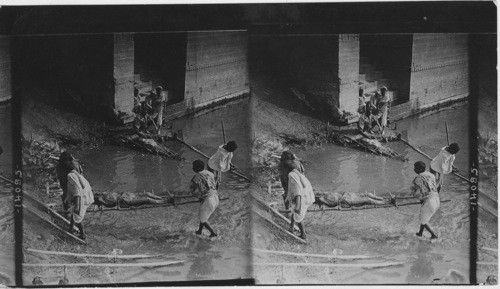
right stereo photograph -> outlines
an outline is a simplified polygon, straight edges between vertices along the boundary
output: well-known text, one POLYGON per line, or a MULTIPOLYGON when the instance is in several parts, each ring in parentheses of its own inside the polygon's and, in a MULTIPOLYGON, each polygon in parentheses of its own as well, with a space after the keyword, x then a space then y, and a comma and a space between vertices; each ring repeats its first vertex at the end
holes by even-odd
POLYGON ((468 284, 472 283, 497 284, 497 209, 496 34, 445 33, 335 34, 314 33, 256 33, 249 38, 253 103, 253 139, 252 156, 258 188, 253 193, 253 260, 256 284, 468 284), (470 189, 475 179, 470 179, 471 159, 478 156, 474 165, 479 171, 479 202, 472 201, 470 189), (471 214, 471 210, 478 210, 478 215, 471 214))

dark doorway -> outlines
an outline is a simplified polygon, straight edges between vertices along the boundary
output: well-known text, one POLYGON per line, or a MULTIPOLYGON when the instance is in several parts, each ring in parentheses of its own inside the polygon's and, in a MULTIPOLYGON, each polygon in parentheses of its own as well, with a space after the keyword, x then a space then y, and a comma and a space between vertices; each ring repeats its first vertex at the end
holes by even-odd
POLYGON ((398 35, 360 35, 360 67, 359 71, 360 77, 360 88, 364 89, 365 94, 370 94, 385 85, 393 95, 393 105, 401 104, 409 101, 410 82, 413 38, 412 34, 398 35))
POLYGON ((178 103, 184 100, 186 53, 187 33, 183 32, 181 33, 139 33, 135 35, 135 59, 134 78, 135 86, 142 93, 149 93, 155 87, 160 85, 169 92, 169 99, 167 105, 178 103))

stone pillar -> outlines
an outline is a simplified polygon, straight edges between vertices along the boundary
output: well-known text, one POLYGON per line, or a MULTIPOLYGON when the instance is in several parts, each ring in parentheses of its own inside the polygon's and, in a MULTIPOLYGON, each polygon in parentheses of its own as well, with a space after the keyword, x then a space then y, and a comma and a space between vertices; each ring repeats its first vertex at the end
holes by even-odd
POLYGON ((132 111, 133 107, 133 94, 134 86, 133 88, 134 76, 134 33, 115 33, 113 36, 114 40, 113 51, 113 69, 114 91, 114 109, 121 111, 132 111))
POLYGON ((6 101, 12 98, 12 94, 11 89, 11 68, 10 45, 10 41, 9 36, 0 36, 0 102, 6 101))
POLYGON ((359 54, 360 50, 359 41, 359 35, 355 34, 344 34, 339 36, 339 50, 338 54, 339 60, 338 70, 339 86, 339 109, 350 113, 356 116, 358 107, 359 81, 359 54))

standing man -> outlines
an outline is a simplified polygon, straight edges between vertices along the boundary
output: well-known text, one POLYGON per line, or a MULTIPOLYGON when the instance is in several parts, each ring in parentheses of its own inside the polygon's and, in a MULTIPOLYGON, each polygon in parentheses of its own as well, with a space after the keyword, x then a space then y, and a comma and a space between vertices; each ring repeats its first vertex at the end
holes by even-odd
POLYGON ((200 236, 204 227, 210 231, 210 238, 216 237, 218 236, 211 227, 207 220, 219 205, 219 200, 216 188, 216 183, 213 174, 207 170, 205 170, 205 165, 203 161, 199 160, 195 160, 193 163, 193 171, 197 174, 191 179, 190 191, 192 195, 199 198, 201 203, 199 210, 199 229, 195 233, 200 236))
POLYGON ((294 226, 296 222, 299 228, 300 232, 300 238, 306 240, 306 235, 304 226, 302 222, 306 214, 308 208, 315 200, 312 186, 307 178, 300 172, 294 168, 288 175, 288 201, 291 207, 291 223, 289 231, 293 233, 294 226))
POLYGON ((439 195, 437 191, 435 178, 433 174, 425 171, 426 165, 421 161, 419 161, 414 164, 414 170, 417 175, 412 182, 411 191, 412 195, 420 199, 421 205, 419 218, 420 224, 420 230, 416 234, 417 236, 421 237, 425 228, 431 235, 431 239, 437 239, 438 237, 428 224, 431 218, 440 206, 440 202, 439 195))
POLYGON ((68 181, 67 176, 72 170, 76 170, 79 174, 83 174, 83 170, 81 166, 75 158, 71 154, 65 151, 60 154, 58 164, 57 162, 56 171, 57 177, 61 188, 63 192, 62 197, 61 195, 64 210, 66 211, 69 209, 69 205, 66 200, 67 200, 68 190, 68 181))
POLYGON ((156 93, 154 98, 153 101, 153 109, 156 116, 155 120, 157 125, 158 134, 160 131, 160 129, 163 123, 163 116, 164 104, 166 101, 166 97, 162 86, 158 86, 156 89, 156 93))
POLYGON ((382 127, 381 135, 382 134, 383 135, 388 122, 388 112, 391 101, 392 101, 389 96, 387 92, 387 87, 384 86, 380 89, 381 95, 379 102, 379 108, 382 114, 380 123, 382 127))
POLYGON ((382 136, 384 133, 386 125, 387 127, 388 111, 390 102, 392 101, 387 93, 387 89, 384 85, 380 90, 380 94, 378 91, 370 98, 370 107, 373 115, 376 119, 380 129, 382 136))
POLYGON ((456 153, 460 152, 460 149, 457 143, 453 143, 446 147, 443 147, 437 156, 431 161, 430 168, 430 172, 434 174, 436 179, 437 186, 437 190, 439 193, 443 184, 444 174, 448 174, 452 172, 456 172, 458 171, 453 165, 455 158, 456 153))
POLYGON ((238 147, 235 141, 229 141, 228 143, 220 146, 215 154, 209 159, 208 164, 208 170, 213 173, 216 181, 216 189, 218 189, 221 182, 221 172, 226 172, 231 169, 235 169, 234 165, 230 164, 233 157, 233 153, 238 147))
POLYGON ((133 112, 137 114, 140 114, 141 112, 141 98, 139 94, 139 90, 136 88, 134 88, 134 105, 133 112))
POLYGON ((84 240, 87 238, 84 232, 83 223, 82 223, 87 209, 90 205, 94 203, 94 197, 91 186, 87 180, 74 168, 67 176, 67 184, 68 188, 67 199, 67 203, 70 207, 72 214, 69 230, 70 233, 72 233, 74 224, 80 231, 80 238, 84 240))
POLYGON ((280 161, 278 165, 279 176, 280 178, 281 184, 284 190, 283 197, 285 208, 287 210, 289 209, 288 194, 288 175, 293 169, 297 169, 300 173, 304 173, 305 170, 302 164, 295 156, 291 151, 284 151, 281 156, 280 161))

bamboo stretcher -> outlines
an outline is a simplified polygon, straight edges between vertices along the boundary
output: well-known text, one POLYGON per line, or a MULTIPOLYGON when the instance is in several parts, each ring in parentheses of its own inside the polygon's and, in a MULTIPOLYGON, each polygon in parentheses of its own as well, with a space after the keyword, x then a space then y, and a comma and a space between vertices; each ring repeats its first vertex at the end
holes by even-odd
MULTIPOLYGON (((391 204, 386 204, 388 205, 367 205, 360 207, 352 207, 342 208, 341 206, 337 206, 333 208, 317 209, 311 210, 313 209, 309 209, 306 211, 310 212, 314 212, 333 211, 347 212, 356 211, 370 209, 377 209, 395 207, 395 206, 391 204)), ((418 202, 411 202, 409 203, 397 204, 398 207, 403 206, 415 205, 419 205, 422 203, 418 202)), ((452 200, 450 199, 445 199, 447 200, 442 200, 439 202, 444 203, 449 202, 452 200)), ((284 213, 286 213, 290 211, 288 210, 279 210, 279 212, 284 213)))
MULTIPOLYGON (((87 213, 110 211, 125 211, 134 210, 149 209, 161 207, 175 206, 188 204, 195 203, 199 203, 199 199, 194 201, 188 201, 180 203, 169 203, 153 205, 144 205, 135 207, 131 207, 117 208, 119 207, 107 208, 99 209, 87 210, 87 213)), ((220 198, 219 201, 224 201, 230 199, 229 197, 224 197, 226 198, 220 198)))

